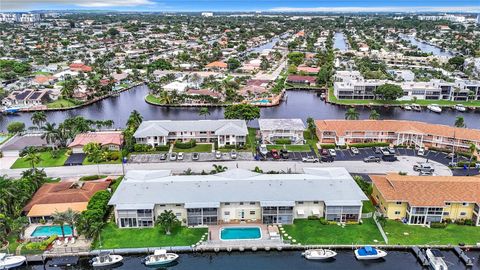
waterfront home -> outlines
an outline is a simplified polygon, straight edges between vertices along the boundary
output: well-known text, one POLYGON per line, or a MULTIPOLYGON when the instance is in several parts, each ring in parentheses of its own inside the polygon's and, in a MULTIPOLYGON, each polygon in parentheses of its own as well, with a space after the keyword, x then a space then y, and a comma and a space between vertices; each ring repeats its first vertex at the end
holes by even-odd
POLYGON ((480 224, 479 214, 480 204, 480 177, 452 176, 408 176, 396 174, 390 174, 386 175, 370 175, 373 185, 373 189, 371 197, 374 202, 380 211, 385 214, 388 219, 401 220, 409 224, 418 224, 425 225, 434 222, 442 222, 448 220, 454 221, 459 220, 472 220, 474 225, 479 226, 480 224))
POLYGON ((287 78, 286 82, 289 83, 297 84, 312 85, 312 86, 316 85, 316 77, 312 76, 291 75, 290 75, 287 78))
POLYGON ((201 226, 228 223, 253 222, 268 224, 291 224, 295 218, 304 219, 310 216, 324 217, 328 220, 342 222, 358 222, 361 218, 362 204, 367 198, 349 174, 344 168, 333 168, 305 168, 303 174, 261 174, 241 169, 235 169, 212 175, 172 175, 170 170, 147 171, 139 170, 129 170, 113 195, 109 203, 114 209, 116 223, 122 228, 133 227, 151 227, 155 222, 156 217, 166 210, 171 210, 184 225, 191 226, 201 226))
POLYGON ((50 146, 44 138, 42 138, 42 134, 36 134, 28 133, 24 135, 16 135, 7 141, 0 145, 0 151, 4 157, 19 157, 21 152, 27 147, 46 147, 50 146))
POLYGON ((301 119, 258 119, 261 137, 263 142, 267 144, 275 144, 277 140, 282 139, 286 139, 290 140, 292 144, 304 144, 304 138, 303 133, 305 130, 305 125, 301 119))
POLYGON ((316 74, 318 73, 320 69, 317 67, 311 67, 303 65, 301 65, 297 67, 297 72, 309 74, 316 74))
POLYGON ((74 182, 64 181, 57 183, 47 183, 41 186, 26 206, 23 208, 23 212, 27 215, 30 223, 38 223, 42 220, 48 221, 52 220, 52 214, 56 211, 60 212, 68 210, 69 208, 78 212, 81 212, 85 210, 90 199, 96 192, 107 189, 111 183, 108 179, 104 181, 74 182))
POLYGON ((215 61, 206 65, 205 68, 207 70, 226 70, 228 66, 225 62, 219 61, 215 61))
POLYGON ((49 90, 42 90, 28 89, 23 90, 11 92, 7 97, 2 100, 2 105, 9 106, 21 105, 24 106, 33 106, 40 105, 46 101, 50 100, 49 90))
POLYGON ((153 146, 162 145, 177 141, 189 141, 194 139, 199 143, 218 143, 218 146, 232 145, 243 146, 245 145, 248 132, 247 126, 245 120, 181 120, 177 121, 167 120, 155 120, 151 121, 143 121, 142 123, 134 134, 137 144, 148 144, 153 146))
POLYGON ((124 142, 123 135, 121 131, 104 131, 100 132, 92 132, 77 134, 75 138, 68 146, 72 151, 74 153, 83 153, 83 147, 89 143, 97 143, 111 151, 119 151, 124 142))
POLYGON ((448 150, 462 151, 469 152, 470 144, 475 144, 478 149, 480 146, 480 130, 463 128, 458 128, 445 125, 433 124, 415 121, 401 120, 316 120, 316 132, 320 143, 342 145, 360 143, 380 142, 389 143, 395 145, 412 145, 422 148, 438 148, 448 150))

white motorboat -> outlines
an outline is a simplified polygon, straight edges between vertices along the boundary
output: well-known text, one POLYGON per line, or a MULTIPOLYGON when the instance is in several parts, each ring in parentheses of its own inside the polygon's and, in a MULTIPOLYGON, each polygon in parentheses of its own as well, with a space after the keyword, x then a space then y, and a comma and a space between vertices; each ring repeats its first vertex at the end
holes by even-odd
POLYGON ((427 259, 428 259, 433 270, 448 270, 448 266, 447 265, 443 259, 444 257, 440 250, 436 249, 427 249, 426 252, 427 259))
POLYGON ((456 110, 460 112, 465 112, 467 110, 465 106, 461 104, 457 104, 454 106, 455 110, 456 110))
POLYGON ((308 260, 320 260, 329 259, 334 257, 338 254, 336 252, 328 249, 309 249, 311 250, 307 250, 301 254, 308 260))
POLYGON ((370 246, 364 246, 364 247, 354 250, 355 256, 358 260, 370 260, 379 259, 384 257, 387 256, 387 252, 384 251, 370 246))
POLYGON ((404 110, 411 111, 412 109, 413 108, 409 105, 405 105, 403 108, 404 110))
POLYGON ((168 264, 173 262, 177 260, 179 256, 180 255, 178 255, 174 253, 167 253, 167 250, 163 249, 159 249, 161 250, 155 250, 153 255, 151 255, 147 256, 144 260, 144 264, 147 266, 159 266, 168 264))
POLYGON ((417 111, 421 111, 422 109, 422 107, 420 105, 416 104, 411 104, 411 106, 412 110, 417 111))
POLYGON ((109 252, 100 252, 100 254, 92 259, 91 263, 93 267, 103 267, 113 265, 119 263, 123 261, 123 257, 120 255, 113 255, 109 252))
POLYGON ((441 107, 436 104, 430 104, 432 105, 428 105, 427 108, 431 111, 437 113, 441 113, 442 111, 441 107))
POLYGON ((8 255, 5 253, 0 253, 0 269, 9 269, 14 268, 20 266, 24 264, 26 260, 26 257, 22 256, 12 256, 8 255))

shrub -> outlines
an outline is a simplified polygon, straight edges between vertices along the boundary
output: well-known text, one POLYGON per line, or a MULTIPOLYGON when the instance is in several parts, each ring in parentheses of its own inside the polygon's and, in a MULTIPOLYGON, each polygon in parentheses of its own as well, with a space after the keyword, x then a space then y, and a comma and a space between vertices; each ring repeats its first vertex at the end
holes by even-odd
POLYGON ((157 145, 159 146, 155 146, 155 150, 158 151, 169 151, 170 146, 168 145, 157 145))
POLYGON ((101 179, 107 177, 106 175, 89 175, 91 176, 86 176, 80 177, 79 181, 88 181, 101 179))
POLYGON ((321 149, 333 149, 337 146, 335 144, 320 144, 321 149))
POLYGON ((322 218, 319 218, 320 224, 324 225, 328 225, 329 223, 324 217, 320 217, 322 218))
POLYGON ((466 226, 474 226, 474 224, 473 220, 469 219, 466 219, 464 223, 466 226))
POLYGON ((469 167, 476 167, 476 162, 457 162, 457 167, 464 167, 466 165, 469 167))
POLYGON ((120 157, 120 153, 118 152, 109 152, 107 158, 108 160, 113 161, 118 160, 120 157))
POLYGON ((275 140, 275 144, 283 145, 284 144, 291 144, 291 140, 286 138, 281 138, 283 139, 277 139, 275 140))
POLYGON ((373 143, 359 143, 349 144, 349 147, 363 148, 374 147, 385 147, 389 146, 389 143, 386 143, 377 142, 373 143))
POLYGON ((175 142, 175 147, 179 149, 188 149, 192 148, 196 146, 196 141, 193 139, 187 142, 181 142, 179 141, 175 142))
POLYGON ((442 229, 447 227, 448 224, 446 223, 437 222, 433 222, 430 224, 430 228, 442 228, 442 229))
POLYGON ((455 224, 460 225, 465 225, 465 220, 463 219, 457 219, 459 220, 455 220, 455 224))
POLYGON ((237 149, 236 145, 223 145, 225 146, 221 147, 221 149, 237 149))
POLYGON ((153 147, 151 145, 147 144, 135 144, 134 147, 134 151, 137 152, 149 152, 153 150, 153 147))
POLYGON ((25 130, 25 123, 21 122, 11 122, 7 127, 7 131, 12 134, 22 132, 25 130))
POLYGON ((312 216, 308 216, 307 219, 310 220, 319 220, 319 217, 314 215, 310 215, 312 216))
POLYGON ((28 250, 39 250, 43 251, 47 249, 47 248, 57 237, 57 235, 52 235, 47 239, 43 241, 39 242, 31 242, 25 245, 25 248, 28 250))

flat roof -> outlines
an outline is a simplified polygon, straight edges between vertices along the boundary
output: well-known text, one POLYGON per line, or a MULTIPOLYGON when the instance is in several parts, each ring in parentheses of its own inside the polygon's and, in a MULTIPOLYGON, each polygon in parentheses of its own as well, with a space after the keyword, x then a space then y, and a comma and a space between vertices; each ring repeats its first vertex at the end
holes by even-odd
POLYGON ((302 120, 300 119, 258 119, 260 130, 294 130, 301 131, 305 130, 305 126, 302 120))
POLYGON ((367 198, 345 168, 305 168, 303 174, 260 174, 241 169, 234 169, 214 175, 171 175, 171 171, 165 170, 152 171, 134 170, 128 171, 123 180, 110 200, 109 205, 130 205, 171 204, 184 204, 192 207, 206 205, 210 206, 225 202, 259 202, 263 205, 271 205, 279 202, 286 205, 290 205, 296 201, 328 201, 333 204, 340 205, 358 205, 367 198))

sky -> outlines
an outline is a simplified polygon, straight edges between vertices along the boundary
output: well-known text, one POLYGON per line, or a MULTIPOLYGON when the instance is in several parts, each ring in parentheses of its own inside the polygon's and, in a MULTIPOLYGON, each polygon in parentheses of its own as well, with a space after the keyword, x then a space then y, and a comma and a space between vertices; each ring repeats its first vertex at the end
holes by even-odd
POLYGON ((72 9, 134 11, 238 11, 263 11, 302 12, 407 12, 469 12, 480 13, 480 0, 332 0, 228 0, 72 0, 0 0, 0 11, 58 10, 72 9))

